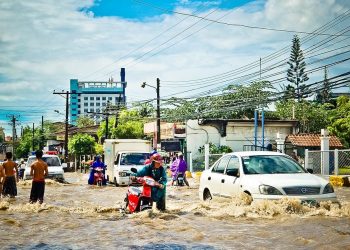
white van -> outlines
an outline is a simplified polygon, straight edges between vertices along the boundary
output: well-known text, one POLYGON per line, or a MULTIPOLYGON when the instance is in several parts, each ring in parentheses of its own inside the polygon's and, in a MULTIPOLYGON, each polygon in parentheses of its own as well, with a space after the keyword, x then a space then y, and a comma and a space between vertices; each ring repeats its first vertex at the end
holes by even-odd
MULTIPOLYGON (((44 178, 60 179, 64 179, 64 171, 59 158, 57 155, 47 155, 43 154, 42 160, 46 162, 48 165, 48 176, 44 178)), ((25 169, 23 177, 23 180, 28 180, 33 178, 30 174, 30 167, 32 163, 36 160, 36 156, 30 156, 28 159, 25 169)))

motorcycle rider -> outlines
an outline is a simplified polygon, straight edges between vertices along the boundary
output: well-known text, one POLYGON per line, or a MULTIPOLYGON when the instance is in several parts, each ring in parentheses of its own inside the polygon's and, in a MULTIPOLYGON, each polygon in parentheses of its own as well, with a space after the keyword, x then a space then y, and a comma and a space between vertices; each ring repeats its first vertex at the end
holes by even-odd
POLYGON ((177 159, 173 162, 171 169, 173 173, 172 176, 172 181, 171 185, 173 186, 173 185, 177 178, 178 174, 182 174, 183 175, 183 179, 186 185, 189 186, 189 184, 186 178, 187 164, 185 160, 184 159, 182 154, 179 154, 177 159))
POLYGON ((156 202, 156 206, 158 210, 164 211, 165 209, 166 188, 167 178, 166 172, 162 165, 162 158, 157 152, 150 157, 151 163, 148 165, 146 165, 136 173, 136 177, 135 175, 131 176, 131 179, 134 180, 138 177, 142 177, 147 176, 152 177, 156 182, 156 186, 152 187, 152 192, 151 196, 153 201, 156 202))
POLYGON ((101 157, 102 156, 98 155, 94 157, 96 158, 95 159, 90 168, 90 173, 88 181, 88 184, 92 185, 96 184, 94 183, 94 179, 95 169, 98 168, 98 167, 103 169, 103 173, 104 177, 103 180, 102 185, 106 185, 105 173, 106 165, 102 162, 101 157))

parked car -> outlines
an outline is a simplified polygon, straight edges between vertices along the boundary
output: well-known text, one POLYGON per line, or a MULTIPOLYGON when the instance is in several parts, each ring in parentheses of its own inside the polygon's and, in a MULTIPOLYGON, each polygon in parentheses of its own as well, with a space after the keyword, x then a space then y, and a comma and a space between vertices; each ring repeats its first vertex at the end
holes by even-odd
POLYGON ((276 152, 258 151, 247 151, 243 152, 237 152, 226 154, 214 163, 210 169, 203 171, 200 179, 199 194, 200 199, 205 200, 214 198, 215 196, 230 197, 238 196, 242 192, 251 196, 253 200, 270 199, 274 200, 286 197, 299 199, 302 201, 318 202, 328 200, 335 202, 337 201, 333 188, 329 182, 322 178, 312 174, 307 171, 288 155, 276 152))
MULTIPOLYGON (((46 162, 48 165, 48 176, 45 178, 59 179, 63 179, 64 177, 64 172, 59 157, 56 155, 48 155, 44 154, 42 158, 42 160, 46 162)), ((25 169, 23 177, 24 180, 32 179, 32 177, 30 174, 30 167, 32 163, 36 160, 36 156, 30 156, 28 159, 25 169)))

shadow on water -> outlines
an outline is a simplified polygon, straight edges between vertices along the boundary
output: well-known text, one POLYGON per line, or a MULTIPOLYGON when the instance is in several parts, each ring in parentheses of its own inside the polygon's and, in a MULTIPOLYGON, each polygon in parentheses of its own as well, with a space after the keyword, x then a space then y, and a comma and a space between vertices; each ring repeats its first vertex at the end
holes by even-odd
POLYGON ((210 250, 215 249, 214 247, 200 244, 188 246, 180 244, 170 243, 155 244, 151 243, 153 244, 149 244, 142 246, 129 246, 129 249, 142 250, 151 250, 155 249, 160 250, 195 250, 199 249, 204 250, 210 250))

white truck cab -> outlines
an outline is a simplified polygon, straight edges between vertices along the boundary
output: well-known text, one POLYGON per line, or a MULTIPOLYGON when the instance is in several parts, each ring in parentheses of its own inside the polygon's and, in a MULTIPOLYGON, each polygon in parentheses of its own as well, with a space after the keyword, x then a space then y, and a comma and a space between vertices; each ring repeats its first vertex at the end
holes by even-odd
POLYGON ((134 139, 109 139, 104 141, 105 162, 107 166, 106 175, 107 181, 114 184, 115 186, 124 185, 128 185, 130 181, 131 168, 141 169, 144 165, 145 161, 149 158, 149 154, 151 150, 151 142, 146 140, 134 139))

